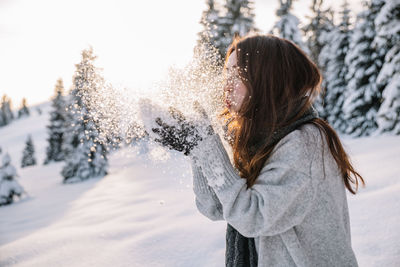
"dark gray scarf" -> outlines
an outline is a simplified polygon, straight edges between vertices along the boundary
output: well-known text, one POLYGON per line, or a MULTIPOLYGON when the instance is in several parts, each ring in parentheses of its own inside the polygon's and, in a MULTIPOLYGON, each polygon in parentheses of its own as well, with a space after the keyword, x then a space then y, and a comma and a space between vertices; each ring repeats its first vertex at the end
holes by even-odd
MULTIPOLYGON (((229 224, 227 224, 226 239, 226 245, 225 262, 227 267, 257 267, 258 258, 254 238, 248 238, 242 235, 234 228, 229 224)), ((318 117, 318 114, 314 108, 312 108, 307 112, 300 118, 292 124, 277 131, 273 135, 271 139, 268 143, 272 145, 277 143, 285 136, 299 127, 313 119, 318 117)), ((262 145, 265 140, 262 140, 251 149, 255 149, 262 145)))

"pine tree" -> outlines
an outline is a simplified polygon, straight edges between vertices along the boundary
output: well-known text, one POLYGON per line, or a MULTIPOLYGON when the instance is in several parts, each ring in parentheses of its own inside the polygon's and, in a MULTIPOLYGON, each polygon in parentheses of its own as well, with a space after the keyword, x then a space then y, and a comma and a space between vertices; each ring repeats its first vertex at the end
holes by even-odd
POLYGON ((374 22, 378 11, 370 2, 363 1, 364 10, 359 13, 357 17, 356 25, 354 29, 350 44, 349 51, 346 56, 345 62, 348 67, 348 72, 345 79, 348 80, 347 90, 345 93, 345 100, 343 104, 344 117, 347 122, 347 126, 345 133, 355 136, 367 136, 377 129, 376 115, 380 105, 381 95, 381 88, 376 84, 377 75, 382 65, 382 58, 373 47, 372 43, 376 34, 374 22))
POLYGON ((26 104, 26 98, 23 98, 22 101, 21 107, 19 111, 18 112, 18 118, 24 117, 25 116, 29 116, 30 114, 30 112, 26 104))
MULTIPOLYGON (((387 39, 376 35, 374 39, 372 44, 373 48, 377 51, 378 56, 382 59, 381 65, 382 63, 383 66, 384 58, 390 48, 391 47, 389 43, 387 43, 385 39, 387 39)), ((386 0, 371 0, 371 10, 375 15, 375 20, 373 21, 376 33, 377 35, 378 33, 378 23, 379 22, 375 21, 380 12, 385 4, 386 0)), ((384 87, 384 83, 380 85, 384 87)))
POLYGON ((203 13, 200 22, 201 26, 202 24, 202 29, 198 34, 199 39, 197 40, 198 45, 202 45, 206 43, 211 43, 215 45, 213 46, 219 46, 219 42, 216 29, 218 28, 219 12, 216 5, 214 0, 207 0, 207 8, 203 13))
POLYGON ((256 30, 254 24, 254 5, 253 1, 249 0, 227 0, 225 7, 227 11, 225 16, 226 22, 230 27, 230 42, 231 42, 233 37, 238 36, 244 36, 250 32, 256 30))
POLYGON ((217 49, 221 58, 225 57, 227 49, 232 42, 235 36, 244 36, 251 32, 256 32, 257 30, 254 25, 254 3, 250 0, 227 0, 219 11, 214 1, 207 1, 208 9, 203 13, 204 29, 200 34, 200 36, 210 36, 208 38, 212 46, 217 49), (205 34, 204 31, 209 31, 209 34, 205 34))
POLYGON ((302 36, 298 26, 300 22, 298 18, 291 13, 292 4, 294 0, 280 0, 280 6, 276 12, 276 14, 279 19, 275 24, 271 30, 270 33, 279 37, 287 39, 291 41, 300 47, 306 54, 310 54, 309 50, 302 40, 302 36))
POLYGON ((326 113, 328 122, 339 132, 344 132, 347 127, 343 112, 343 105, 345 98, 344 92, 345 93, 347 84, 346 75, 348 71, 347 65, 345 63, 345 57, 348 52, 351 32, 350 27, 350 18, 347 0, 345 0, 342 6, 341 15, 341 21, 339 26, 330 33, 330 39, 331 43, 329 49, 330 55, 329 53, 325 74, 327 82, 326 90, 324 98, 324 109, 326 113))
POLYGON ((321 68, 318 58, 324 45, 322 41, 321 37, 324 33, 329 32, 332 28, 333 21, 332 16, 332 12, 331 8, 323 9, 322 10, 323 0, 313 0, 310 7, 312 15, 306 17, 309 19, 309 23, 305 25, 302 29, 306 38, 306 43, 309 50, 311 59, 316 63, 319 68, 321 68))
MULTIPOLYGON (((328 81, 326 77, 327 68, 329 64, 334 42, 334 37, 336 33, 337 28, 334 24, 334 13, 332 9, 328 7, 321 15, 323 18, 323 22, 320 26, 319 30, 319 34, 316 40, 321 45, 321 49, 318 54, 316 62, 321 71, 323 78, 321 85, 321 92, 320 94, 314 103, 314 106, 317 110, 321 118, 327 120, 328 113, 326 109, 326 99, 325 101, 326 93, 326 89, 328 86, 328 81)), ((314 39, 308 39, 311 41, 314 39)), ((313 46, 310 43, 309 46, 313 46)))
POLYGON ((2 164, 0 168, 0 206, 5 205, 11 204, 14 200, 14 196, 20 197, 25 192, 23 188, 16 180, 17 175, 15 167, 11 163, 11 158, 7 152, 2 159, 2 164))
POLYGON ((76 65, 76 70, 73 79, 73 86, 69 98, 70 103, 68 108, 65 137, 65 144, 63 148, 66 155, 66 164, 61 172, 64 178, 64 183, 69 183, 89 179, 87 178, 102 176, 106 175, 108 166, 106 148, 100 140, 99 128, 91 113, 95 111, 90 109, 90 95, 99 90, 104 84, 104 80, 99 73, 100 70, 94 66, 94 61, 96 57, 93 53, 93 48, 82 50, 82 58, 80 63, 76 65))
POLYGON ((377 78, 377 83, 383 86, 383 101, 379 109, 377 117, 378 129, 379 132, 390 132, 394 134, 400 134, 400 0, 386 0, 375 20, 375 25, 377 33, 374 42, 377 48, 382 54, 385 53, 384 62, 377 78))
POLYGON ((5 95, 3 95, 1 100, 0 107, 1 112, 0 113, 1 117, 0 118, 0 126, 4 126, 8 124, 14 119, 14 115, 11 109, 11 99, 10 99, 5 95))
POLYGON ((207 8, 205 11, 204 9, 200 22, 202 26, 202 30, 198 34, 198 39, 195 47, 194 48, 194 57, 202 60, 209 59, 217 63, 218 66, 222 66, 222 59, 221 54, 217 48, 222 46, 219 36, 219 31, 221 26, 219 20, 220 19, 219 12, 219 8, 214 0, 206 0, 207 8))
MULTIPOLYGON (((306 44, 309 51, 309 55, 313 61, 319 68, 323 77, 325 77, 325 73, 328 62, 328 58, 330 55, 330 49, 332 41, 332 32, 335 27, 333 22, 334 20, 333 16, 334 14, 331 8, 322 9, 324 1, 322 0, 313 0, 310 7, 311 11, 311 16, 307 16, 309 23, 305 25, 302 29, 306 38, 306 44)), ((325 98, 324 100, 327 84, 327 80, 323 78, 321 85, 321 91, 313 105, 317 110, 321 118, 325 119, 327 118, 327 114, 324 108, 325 104, 325 98)))
POLYGON ((65 121, 63 126, 64 130, 62 147, 62 151, 64 155, 64 160, 73 152, 75 148, 79 145, 80 141, 77 134, 77 123, 81 120, 78 113, 79 112, 77 104, 74 104, 75 101, 74 92, 76 93, 76 91, 70 90, 68 94, 64 96, 65 104, 66 108, 65 109, 65 121))
POLYGON ((27 139, 25 149, 24 147, 23 155, 21 163, 21 167, 23 168, 27 166, 29 166, 36 165, 35 152, 35 151, 32 139, 30 135, 29 135, 27 139))
POLYGON ((66 105, 64 97, 64 88, 62 79, 60 77, 57 81, 55 88, 55 96, 52 100, 52 111, 50 114, 50 124, 47 126, 49 135, 48 140, 48 146, 46 150, 46 158, 44 164, 47 164, 52 161, 56 161, 56 162, 64 160, 65 157, 63 149, 64 135, 66 119, 66 105))

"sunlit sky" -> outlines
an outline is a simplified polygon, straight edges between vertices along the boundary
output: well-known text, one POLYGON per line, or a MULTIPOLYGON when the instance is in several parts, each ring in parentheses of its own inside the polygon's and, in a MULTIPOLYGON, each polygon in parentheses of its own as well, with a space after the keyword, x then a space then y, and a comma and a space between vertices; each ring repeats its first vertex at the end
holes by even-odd
MULTIPOLYGON (((169 66, 182 66, 190 60, 197 37, 197 33, 201 30, 199 20, 206 5, 204 0, 145 0, 139 1, 103 0, 0 0, 0 96, 6 94, 12 99, 14 108, 19 107, 23 97, 27 97, 28 105, 39 103, 47 100, 53 95, 55 82, 60 76, 63 80, 66 91, 70 88, 76 63, 80 61, 80 51, 92 44, 97 57, 96 66, 103 68, 103 74, 108 81, 117 86, 150 90, 153 83, 162 80, 169 66)), ((264 33, 268 32, 276 20, 275 13, 279 0, 255 0, 256 26, 264 33)), ((303 20, 309 11, 312 0, 298 0, 294 5, 293 13, 303 20)), ((353 14, 361 9, 360 1, 349 0, 353 14)), ((325 4, 338 9, 343 1, 325 0, 325 4)))

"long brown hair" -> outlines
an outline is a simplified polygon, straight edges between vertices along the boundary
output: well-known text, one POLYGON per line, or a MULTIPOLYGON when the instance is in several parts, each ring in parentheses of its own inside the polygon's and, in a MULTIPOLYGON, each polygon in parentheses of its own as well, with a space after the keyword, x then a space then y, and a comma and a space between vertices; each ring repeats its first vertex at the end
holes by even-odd
MULTIPOLYGON (((240 77, 247 90, 247 94, 238 112, 234 118, 226 109, 223 114, 229 122, 228 127, 230 132, 233 136, 232 143, 234 163, 239 172, 241 177, 246 178, 248 189, 254 184, 261 170, 273 151, 275 144, 268 144, 276 130, 291 124, 307 112, 320 92, 322 77, 317 67, 298 46, 288 40, 271 35, 257 35, 239 39, 235 39, 228 49, 226 57, 226 62, 232 53, 236 53, 240 77), (261 140, 266 141, 254 151, 249 149, 261 140)), ((358 188, 359 180, 365 185, 363 178, 353 167, 334 129, 325 121, 319 118, 309 121, 318 127, 321 134, 325 136, 329 149, 341 172, 346 187, 351 193, 355 194, 358 188), (357 185, 355 191, 350 183, 357 185)))

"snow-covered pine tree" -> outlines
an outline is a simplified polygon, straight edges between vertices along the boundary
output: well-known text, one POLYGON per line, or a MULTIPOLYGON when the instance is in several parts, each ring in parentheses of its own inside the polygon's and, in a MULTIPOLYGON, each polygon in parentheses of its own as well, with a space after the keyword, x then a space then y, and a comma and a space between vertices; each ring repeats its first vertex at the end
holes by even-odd
MULTIPOLYGON (((328 115, 325 109, 325 98, 326 90, 328 83, 326 79, 326 71, 331 53, 333 38, 336 32, 335 31, 337 28, 334 23, 334 12, 330 7, 325 10, 321 11, 317 11, 316 17, 317 15, 320 18, 313 18, 308 29, 308 35, 310 35, 308 41, 308 47, 312 48, 314 41, 321 46, 321 50, 318 52, 318 48, 310 49, 311 57, 318 55, 315 62, 318 66, 321 71, 323 77, 321 85, 321 93, 315 101, 314 106, 317 110, 321 118, 326 120, 328 115), (316 39, 312 37, 313 33, 311 32, 314 30, 319 32, 315 33, 316 39)), ((320 8, 319 6, 315 8, 320 8)))
POLYGON ((300 22, 298 18, 291 13, 292 4, 294 0, 279 0, 280 6, 276 12, 278 20, 275 24, 270 31, 271 34, 287 39, 291 41, 301 48, 305 53, 309 55, 310 51, 304 43, 302 37, 299 27, 300 22))
POLYGON ((379 10, 368 1, 363 1, 364 9, 358 14, 355 27, 352 35, 348 53, 345 58, 345 62, 348 67, 348 72, 346 78, 348 81, 347 90, 345 93, 345 100, 343 104, 344 117, 347 122, 347 127, 344 132, 355 136, 367 136, 377 129, 376 116, 381 100, 381 89, 376 82, 377 76, 382 65, 383 57, 379 55, 372 45, 374 39, 376 34, 374 22, 379 10))
POLYGON ((326 90, 324 98, 324 109, 326 113, 327 121, 338 131, 343 133, 347 127, 343 111, 343 105, 345 97, 345 92, 347 88, 347 84, 346 75, 348 71, 348 67, 345 63, 345 57, 348 52, 351 32, 350 25, 350 12, 347 0, 344 0, 340 10, 341 18, 339 26, 332 31, 330 35, 330 39, 331 43, 329 49, 328 60, 325 73, 325 77, 327 81, 326 90))
POLYGON ((63 146, 65 126, 66 120, 66 103, 64 97, 64 90, 63 81, 61 78, 57 80, 55 87, 55 95, 52 101, 52 110, 50 113, 50 124, 47 126, 48 130, 49 137, 47 138, 48 144, 46 151, 46 158, 43 164, 47 164, 52 161, 56 161, 56 162, 64 160, 65 156, 62 146, 63 146))
POLYGON ((21 167, 23 168, 27 166, 37 165, 36 164, 35 151, 32 139, 30 135, 29 134, 26 143, 26 145, 23 151, 23 156, 21 162, 21 167))
POLYGON ((11 99, 10 99, 5 95, 3 95, 1 100, 0 107, 1 112, 0 113, 1 116, 0 121, 0 126, 4 126, 8 124, 14 119, 14 115, 11 109, 11 99))
POLYGON ((30 112, 27 106, 26 102, 26 98, 23 98, 22 101, 21 107, 18 112, 18 118, 24 117, 25 116, 29 116, 30 114, 30 112))
POLYGON ((215 20, 214 25, 216 26, 213 32, 216 38, 212 40, 213 46, 217 48, 222 58, 224 58, 228 47, 232 42, 235 36, 244 36, 249 33, 257 31, 254 24, 254 4, 252 0, 226 0, 219 17, 215 20))
POLYGON ((383 86, 383 100, 377 114, 378 132, 389 132, 395 134, 400 134, 400 0, 386 0, 375 20, 375 25, 377 33, 374 42, 379 52, 380 51, 386 51, 385 55, 384 62, 377 78, 377 83, 383 86))
POLYGON ((218 28, 219 14, 216 4, 214 0, 206 0, 207 9, 203 11, 200 23, 202 26, 202 30, 198 33, 198 37, 197 46, 206 44, 212 44, 215 48, 220 46, 217 29, 218 28))
POLYGON ((237 36, 243 36, 249 33, 249 32, 256 31, 254 24, 254 5, 253 1, 249 0, 227 0, 225 7, 227 12, 225 18, 227 19, 228 25, 231 25, 230 32, 230 37, 231 37, 229 41, 231 42, 233 37, 237 36))
POLYGON ((224 58, 226 54, 227 49, 233 39, 230 32, 232 26, 229 22, 226 17, 223 13, 226 9, 225 5, 219 8, 219 15, 217 19, 211 24, 210 28, 214 29, 213 30, 213 37, 211 41, 211 45, 217 49, 220 58, 224 58))
POLYGON ((63 147, 66 154, 66 163, 61 173, 64 178, 64 183, 69 183, 81 181, 93 177, 103 176, 107 174, 108 165, 106 148, 103 143, 99 141, 99 131, 98 126, 94 120, 91 112, 96 112, 89 108, 90 95, 99 90, 104 84, 104 78, 99 74, 100 70, 94 66, 94 61, 97 57, 93 54, 93 50, 91 47, 82 51, 81 63, 76 64, 76 70, 73 79, 73 83, 69 98, 70 103, 68 107, 66 126, 68 126, 65 132, 65 144, 63 147))
MULTIPOLYGON (((384 61, 385 56, 390 48, 389 43, 386 43, 385 39, 378 36, 375 36, 374 40, 372 44, 374 48, 377 52, 378 56, 382 58, 382 66, 384 61)), ((376 20, 376 18, 385 4, 386 0, 371 0, 371 11, 376 15, 374 16, 376 20)), ((376 33, 377 35, 378 33, 378 28, 377 23, 375 20, 373 21, 376 33)), ((384 84, 381 84, 382 87, 384 87, 384 84)))
POLYGON ((65 104, 65 121, 63 126, 64 130, 62 147, 62 151, 64 155, 64 160, 70 155, 80 142, 78 139, 75 128, 77 127, 76 123, 79 119, 78 112, 78 106, 74 104, 74 91, 70 90, 68 94, 64 96, 65 104))
POLYGON ((7 152, 2 159, 2 164, 0 168, 0 206, 10 204, 14 201, 14 196, 20 197, 25 192, 23 188, 16 180, 17 175, 15 167, 11 163, 11 158, 7 152))
POLYGON ((324 0, 313 0, 310 7, 311 11, 311 15, 305 17, 310 21, 301 29, 304 33, 306 40, 306 44, 310 52, 310 56, 313 61, 320 67, 318 58, 324 45, 322 41, 321 37, 325 32, 329 32, 332 28, 333 19, 332 18, 332 11, 330 8, 324 9, 322 7, 324 0))
POLYGON ((220 35, 221 28, 220 17, 219 12, 220 8, 214 0, 206 0, 207 8, 203 12, 200 22, 202 26, 202 30, 198 34, 198 39, 193 51, 194 53, 194 58, 197 58, 203 61, 209 61, 214 62, 218 66, 222 66, 223 64, 222 54, 218 48, 222 46, 220 35))
POLYGON ((86 124, 85 128, 86 128, 87 135, 82 131, 77 137, 80 141, 78 144, 66 159, 66 164, 62 170, 61 174, 62 174, 64 178, 63 183, 72 183, 82 181, 94 177, 98 177, 106 175, 107 173, 108 164, 106 155, 107 153, 106 149, 103 144, 99 143, 94 134, 93 136, 93 130, 96 129, 94 122, 90 120, 86 124))

